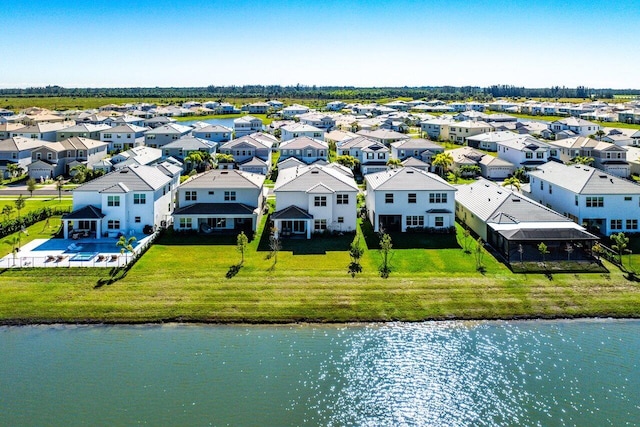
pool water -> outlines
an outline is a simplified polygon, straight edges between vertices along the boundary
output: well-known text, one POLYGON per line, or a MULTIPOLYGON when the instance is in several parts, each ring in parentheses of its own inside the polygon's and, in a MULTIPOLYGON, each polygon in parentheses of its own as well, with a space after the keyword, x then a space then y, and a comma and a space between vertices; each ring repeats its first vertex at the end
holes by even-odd
POLYGON ((98 255, 98 253, 96 252, 88 252, 90 253, 84 252, 78 252, 70 258, 70 261, 88 261, 98 255))
MULTIPOLYGON (((66 253, 99 253, 103 252, 108 253, 119 253, 122 247, 116 246, 116 240, 111 240, 103 242, 80 242, 61 239, 51 239, 34 248, 33 251, 43 251, 62 250, 66 253), (72 243, 76 245, 77 249, 69 249, 69 247, 72 243)), ((134 242, 137 243, 133 245, 134 249, 138 246, 138 242, 134 242)))

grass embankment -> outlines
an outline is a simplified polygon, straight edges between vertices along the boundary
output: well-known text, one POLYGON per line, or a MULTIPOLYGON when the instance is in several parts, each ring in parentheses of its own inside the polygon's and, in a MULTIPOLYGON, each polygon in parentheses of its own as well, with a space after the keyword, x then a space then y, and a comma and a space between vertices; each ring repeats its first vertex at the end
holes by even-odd
POLYGON ((324 322, 447 319, 487 319, 525 317, 575 317, 598 316, 634 317, 640 316, 640 288, 637 283, 628 281, 612 264, 605 263, 611 274, 556 274, 548 276, 540 274, 515 275, 488 254, 484 255, 485 274, 477 273, 474 255, 465 253, 461 247, 461 237, 414 235, 395 237, 391 277, 381 279, 377 271, 380 261, 375 239, 368 237, 368 247, 362 260, 363 273, 352 279, 346 272, 349 259, 347 249, 352 237, 316 238, 311 241, 286 241, 276 260, 268 257, 267 243, 264 238, 250 242, 242 268, 236 269, 241 255, 235 250, 235 237, 195 238, 189 246, 170 236, 153 246, 128 273, 124 278, 110 285, 95 286, 110 275, 109 269, 57 269, 5 270, 0 273, 0 323, 76 322, 132 322, 192 321, 205 322, 280 322, 313 321, 324 322))
MULTIPOLYGON (((58 200, 58 197, 48 196, 36 196, 30 197, 27 191, 24 196, 25 206, 21 209, 20 214, 24 215, 29 212, 41 209, 46 207, 53 208, 71 208, 72 204, 72 199, 69 195, 58 200)), ((17 196, 0 196, 0 212, 5 205, 7 205, 14 209, 8 217, 8 219, 16 218, 18 214, 15 203, 17 196)), ((1 219, 7 219, 3 214, 1 219)))

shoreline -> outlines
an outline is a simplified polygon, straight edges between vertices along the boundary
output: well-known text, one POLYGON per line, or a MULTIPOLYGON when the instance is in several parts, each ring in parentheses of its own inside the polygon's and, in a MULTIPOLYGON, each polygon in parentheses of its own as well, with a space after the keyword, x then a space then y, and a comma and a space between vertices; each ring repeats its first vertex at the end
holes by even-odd
POLYGON ((57 319, 32 321, 26 320, 0 320, 0 327, 49 326, 139 326, 147 325, 151 326, 174 325, 229 326, 281 326, 304 325, 342 325, 347 326, 369 324, 383 324, 402 323, 411 324, 431 322, 497 322, 502 321, 506 322, 513 321, 517 322, 534 321, 590 321, 621 320, 640 320, 640 313, 636 316, 618 316, 614 314, 603 316, 574 316, 566 315, 534 316, 522 315, 487 318, 441 317, 427 318, 420 320, 404 320, 400 319, 384 320, 358 320, 336 321, 323 321, 310 319, 273 321, 232 320, 228 321, 221 320, 183 319, 178 318, 162 320, 143 320, 137 321, 133 320, 111 320, 107 321, 86 319, 76 322, 57 319))

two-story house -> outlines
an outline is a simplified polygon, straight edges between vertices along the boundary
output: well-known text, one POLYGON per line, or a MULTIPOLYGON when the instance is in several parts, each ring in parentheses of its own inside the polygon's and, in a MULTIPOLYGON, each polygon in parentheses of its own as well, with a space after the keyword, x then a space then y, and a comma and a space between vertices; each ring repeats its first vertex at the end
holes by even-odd
POLYGON ((542 204, 570 218, 580 225, 586 225, 587 229, 607 236, 613 233, 621 232, 637 233, 640 209, 640 185, 625 180, 595 168, 583 165, 566 165, 550 162, 529 173, 530 179, 530 197, 542 204))
POLYGON ((289 106, 282 109, 281 112, 283 118, 293 118, 296 116, 304 114, 309 112, 311 110, 307 107, 302 105, 296 104, 289 106))
POLYGON ((357 167, 359 167, 363 175, 382 171, 387 169, 387 164, 390 155, 390 151, 388 147, 382 143, 363 136, 358 137, 343 141, 337 149, 337 155, 346 155, 354 157, 359 163, 357 167))
POLYGON ((449 140, 449 133, 450 127, 457 123, 451 118, 444 118, 440 117, 423 121, 420 123, 421 131, 424 134, 431 140, 449 140))
POLYGON ((183 125, 176 123, 171 123, 146 131, 144 137, 145 145, 154 148, 161 148, 168 144, 181 138, 190 135, 193 130, 192 127, 183 125))
POLYGON ((244 116, 234 120, 234 127, 235 137, 237 138, 259 132, 263 131, 263 122, 259 119, 249 115, 244 116))
POLYGON ((328 157, 329 145, 324 141, 303 136, 281 142, 278 148, 280 152, 279 162, 291 157, 297 158, 307 164, 320 160, 326 161, 328 157))
POLYGON ((526 135, 511 139, 497 141, 497 152, 499 158, 513 164, 518 168, 523 167, 526 169, 532 169, 547 162, 549 159, 550 148, 548 144, 528 135, 526 135))
POLYGON ((340 168, 316 165, 287 168, 279 172, 274 188, 274 192, 276 196, 276 212, 271 216, 279 237, 287 237, 297 235, 311 237, 311 233, 321 233, 326 231, 343 232, 352 232, 356 230, 356 223, 357 215, 356 211, 358 187, 352 175, 340 168))
POLYGON ((217 143, 192 136, 187 136, 167 144, 162 147, 163 157, 173 157, 181 161, 188 157, 191 152, 201 152, 209 154, 211 157, 215 157, 217 143))
POLYGON ((227 127, 220 125, 209 125, 194 129, 192 133, 194 137, 218 143, 222 143, 227 142, 231 140, 233 135, 233 130, 227 127))
POLYGON ((307 137, 320 140, 325 140, 325 131, 314 126, 300 122, 301 123, 294 123, 285 125, 280 127, 281 135, 281 140, 285 141, 304 136, 307 137))
POLYGON ((100 131, 100 141, 104 142, 108 144, 108 151, 125 150, 144 144, 144 134, 149 128, 132 125, 119 125, 114 127, 100 131))
POLYGON ((25 127, 12 132, 12 135, 22 137, 41 140, 51 142, 55 142, 57 139, 57 133, 76 124, 73 121, 69 122, 64 122, 48 123, 50 122, 37 123, 25 127))
POLYGON ((95 238, 114 237, 121 234, 128 235, 141 235, 145 229, 161 227, 170 223, 175 193, 179 182, 180 168, 167 164, 152 166, 130 166, 107 174, 86 183, 73 190, 73 211, 63 217, 64 238, 69 238, 69 230, 84 230, 95 234, 95 238))
POLYGON ((111 126, 107 124, 100 124, 96 125, 88 123, 81 123, 73 126, 69 127, 56 131, 56 141, 62 141, 73 137, 86 138, 94 140, 100 140, 100 132, 107 130, 111 128, 111 126))
MULTIPOLYGON (((266 175, 271 165, 272 147, 278 143, 277 137, 264 133, 255 133, 240 138, 236 138, 221 145, 218 149, 219 153, 233 156, 235 166, 239 169, 248 172, 259 173, 266 175)), ((226 167, 222 163, 219 167, 226 167)))
POLYGON ((366 188, 366 203, 368 217, 376 232, 405 232, 412 229, 448 229, 455 226, 455 193, 456 189, 441 178, 434 174, 410 167, 403 167, 367 175, 365 176, 366 188))
POLYGON ((9 164, 17 164, 21 168, 23 172, 26 172, 28 167, 32 160, 32 151, 37 148, 48 143, 48 142, 41 140, 16 136, 9 138, 0 141, 0 170, 3 178, 8 178, 12 175, 9 169, 9 164))
POLYGON ((599 130, 601 130, 601 126, 583 119, 572 117, 562 119, 550 122, 549 129, 555 134, 559 134, 563 131, 570 131, 579 136, 588 136, 594 134, 599 130))
POLYGON ((107 144, 103 142, 87 138, 73 137, 62 141, 45 144, 32 150, 32 160, 28 167, 28 173, 31 178, 38 179, 44 179, 53 178, 65 174, 69 174, 70 169, 77 165, 81 165, 89 166, 101 160, 107 156, 107 144))
POLYGON ((421 160, 422 161, 431 164, 433 158, 437 154, 444 152, 444 147, 429 140, 421 138, 411 138, 391 143, 391 157, 397 159, 404 160, 410 157, 421 160))
POLYGON ((179 186, 177 194, 177 207, 173 214, 174 220, 174 229, 179 231, 194 230, 207 234, 214 232, 238 232, 243 231, 250 237, 255 232, 263 211, 266 195, 266 190, 263 185, 266 176, 235 170, 211 170, 190 178, 179 186))
POLYGON ((450 125, 449 130, 449 140, 461 145, 465 143, 468 137, 490 132, 493 130, 493 126, 483 121, 478 121, 466 120, 468 121, 457 122, 450 125))
POLYGON ((299 116, 300 123, 306 124, 317 128, 327 132, 330 131, 336 127, 336 123, 335 118, 331 116, 326 114, 318 113, 307 113, 299 116))

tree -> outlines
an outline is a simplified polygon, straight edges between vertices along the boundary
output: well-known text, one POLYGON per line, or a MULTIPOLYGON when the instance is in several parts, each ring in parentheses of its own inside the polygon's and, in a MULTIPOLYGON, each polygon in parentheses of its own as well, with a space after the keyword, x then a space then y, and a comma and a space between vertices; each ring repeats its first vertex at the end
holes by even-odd
POLYGON ((471 234, 469 229, 465 228, 463 231, 463 236, 464 252, 468 254, 471 253, 469 249, 469 241, 471 234))
POLYGON ((450 153, 439 153, 432 159, 432 165, 437 169, 440 176, 444 176, 444 172, 453 164, 453 158, 450 153))
POLYGON ((386 233, 382 233, 379 244, 380 246, 380 252, 382 256, 382 263, 379 269, 380 275, 384 278, 388 278, 391 271, 390 265, 390 261, 391 251, 393 246, 391 236, 386 233))
POLYGON ((576 156, 572 161, 572 163, 577 164, 579 164, 591 166, 594 162, 595 161, 593 157, 583 156, 576 156))
POLYGON ((613 243, 611 248, 617 253, 621 266, 623 263, 622 255, 626 252, 629 242, 629 238, 622 232, 619 233, 615 233, 610 236, 610 238, 613 243))
POLYGON ((270 252, 269 256, 274 259, 274 267, 277 262, 278 251, 279 252, 281 248, 281 242, 279 237, 277 233, 277 229, 273 226, 269 239, 269 246, 270 252))
POLYGON ((521 189, 521 183, 519 179, 515 177, 512 177, 505 179, 502 185, 504 187, 509 186, 512 191, 514 186, 518 191, 521 189))
POLYGON ((364 253, 364 249, 360 246, 360 238, 358 235, 351 244, 350 248, 349 253, 351 260, 348 269, 353 279, 357 274, 362 272, 362 267, 360 263, 360 260, 364 253))
POLYGON ((21 243, 20 234, 18 231, 17 235, 15 235, 4 241, 7 245, 11 246, 12 250, 11 251, 13 259, 13 266, 17 265, 16 264, 16 259, 18 251, 19 253, 21 243))
POLYGON ((8 163, 7 168, 8 171, 11 177, 11 178, 15 178, 23 174, 24 172, 24 168, 18 163, 8 163))
POLYGON ((229 154, 218 153, 217 155, 216 153, 215 159, 217 163, 234 163, 235 161, 233 155, 229 154))
POLYGON ((85 182, 86 181, 87 175, 88 170, 86 166, 82 164, 80 164, 75 166, 70 169, 69 173, 72 177, 72 182, 77 184, 81 184, 85 182))
POLYGON ((537 246, 537 248, 540 253, 541 254, 543 263, 547 262, 546 261, 546 255, 550 253, 548 250, 548 246, 543 242, 540 242, 537 246))
POLYGON ((349 168, 353 170, 359 164, 359 160, 352 156, 348 155, 341 155, 336 157, 336 163, 349 168))
POLYGON ((529 181, 526 171, 523 167, 516 169, 513 174, 513 177, 518 179, 521 183, 528 183, 529 181))
POLYGON ((62 179, 59 177, 56 181, 56 188, 58 192, 59 196, 59 202, 61 199, 61 193, 64 185, 62 179))
POLYGON ((30 197, 34 196, 33 195, 33 191, 35 191, 36 187, 36 180, 33 178, 29 178, 26 183, 27 185, 27 189, 30 193, 30 197))
POLYGON ((14 209, 13 206, 9 205, 4 205, 3 209, 2 210, 2 214, 4 217, 5 221, 8 221, 10 218, 12 214, 14 209))
POLYGON ((392 169, 399 168, 403 166, 401 160, 396 158, 392 158, 387 161, 386 165, 392 169))
POLYGON ((600 140, 601 142, 602 137, 605 136, 605 132, 604 131, 600 129, 601 130, 596 131, 594 135, 595 135, 599 142, 600 140))
MULTIPOLYGON (((129 253, 129 252, 133 253, 134 249, 133 247, 133 243, 137 240, 136 237, 132 236, 128 238, 125 237, 127 236, 122 235, 119 239, 116 244, 116 246, 121 248, 120 250, 121 254, 125 255, 129 253)), ((129 261, 127 258, 125 263, 129 261)))
POLYGON ((20 218, 20 213, 23 208, 24 208, 26 203, 21 193, 18 198, 14 200, 14 202, 16 209, 18 213, 18 218, 20 218))
POLYGON ((245 234, 244 231, 240 231, 242 232, 237 236, 237 249, 239 253, 240 251, 241 257, 241 266, 244 262, 246 249, 248 244, 248 238, 245 234))
POLYGON ((475 254, 476 270, 481 272, 485 272, 485 267, 483 263, 484 251, 484 245, 482 240, 479 236, 476 242, 475 254))

